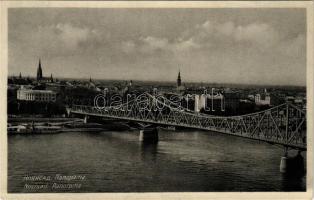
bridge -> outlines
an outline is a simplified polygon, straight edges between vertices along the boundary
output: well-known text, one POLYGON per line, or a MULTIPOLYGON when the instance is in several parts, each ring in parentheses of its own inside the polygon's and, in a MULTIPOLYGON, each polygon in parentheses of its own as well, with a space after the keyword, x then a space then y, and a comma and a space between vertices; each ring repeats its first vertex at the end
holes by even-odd
POLYGON ((192 128, 217 132, 221 133, 265 142, 276 145, 280 145, 284 147, 286 152, 290 149, 295 149, 303 151, 307 150, 306 139, 306 112, 302 110, 294 105, 287 103, 273 107, 267 110, 249 114, 236 116, 216 116, 193 112, 178 105, 163 96, 158 96, 146 93, 141 97, 119 105, 103 107, 95 106, 75 105, 67 109, 68 113, 80 114, 86 117, 93 116, 131 121, 162 126, 168 126, 192 128))

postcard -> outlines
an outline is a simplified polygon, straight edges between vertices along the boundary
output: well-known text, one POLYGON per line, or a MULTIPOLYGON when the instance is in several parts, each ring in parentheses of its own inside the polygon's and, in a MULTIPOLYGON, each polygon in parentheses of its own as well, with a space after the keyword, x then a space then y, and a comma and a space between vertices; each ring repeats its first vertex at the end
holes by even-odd
POLYGON ((292 1, 288 2, 252 2, 142 1, 138 2, 38 1, 2 1, 1 6, 1 121, 1 199, 12 199, 312 199, 313 87, 313 2, 292 1))

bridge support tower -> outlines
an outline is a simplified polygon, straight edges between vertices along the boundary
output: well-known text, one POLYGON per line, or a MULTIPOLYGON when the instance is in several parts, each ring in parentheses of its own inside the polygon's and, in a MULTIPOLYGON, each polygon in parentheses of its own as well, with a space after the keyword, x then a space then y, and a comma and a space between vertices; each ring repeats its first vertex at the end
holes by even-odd
POLYGON ((280 166, 280 171, 281 173, 296 174, 303 174, 305 171, 304 159, 302 155, 301 154, 301 150, 300 152, 299 150, 297 155, 293 157, 289 157, 288 155, 288 151, 289 150, 285 149, 285 153, 283 157, 281 157, 280 166))
POLYGON ((140 129, 139 140, 139 141, 147 143, 157 143, 158 141, 158 129, 156 128, 146 128, 141 130, 140 129))

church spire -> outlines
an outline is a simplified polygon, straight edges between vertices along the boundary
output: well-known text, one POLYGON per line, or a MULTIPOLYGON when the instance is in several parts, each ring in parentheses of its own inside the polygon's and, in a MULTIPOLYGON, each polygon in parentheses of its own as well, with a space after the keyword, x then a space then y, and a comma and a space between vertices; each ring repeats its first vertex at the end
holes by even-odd
POLYGON ((37 81, 42 80, 43 76, 42 75, 41 60, 39 58, 39 62, 37 72, 37 81))
POLYGON ((177 81, 177 87, 180 87, 181 85, 181 80, 180 69, 178 74, 177 81))

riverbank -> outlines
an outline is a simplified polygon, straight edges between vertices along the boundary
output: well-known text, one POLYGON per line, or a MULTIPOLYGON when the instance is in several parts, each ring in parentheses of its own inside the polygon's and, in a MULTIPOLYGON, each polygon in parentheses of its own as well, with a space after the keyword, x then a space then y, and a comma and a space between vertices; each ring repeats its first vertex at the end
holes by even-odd
POLYGON ((8 118, 8 123, 19 122, 59 122, 76 121, 83 121, 82 119, 78 118, 72 118, 58 117, 54 118, 36 117, 15 117, 13 118, 8 118))
POLYGON ((103 123, 95 122, 84 123, 83 119, 77 118, 42 118, 31 116, 33 117, 21 117, 9 118, 8 121, 7 130, 8 134, 21 134, 25 135, 34 134, 54 134, 64 132, 91 132, 112 131, 123 131, 130 130, 133 128, 122 122, 104 121, 103 123))

